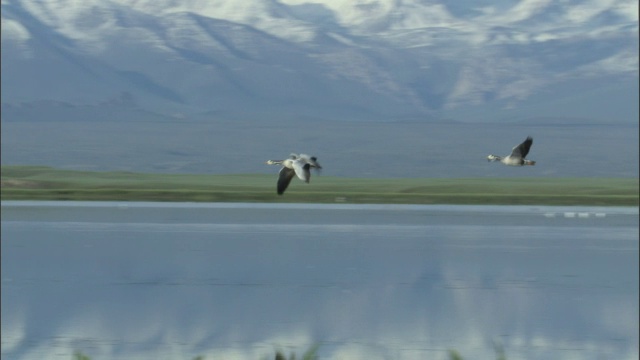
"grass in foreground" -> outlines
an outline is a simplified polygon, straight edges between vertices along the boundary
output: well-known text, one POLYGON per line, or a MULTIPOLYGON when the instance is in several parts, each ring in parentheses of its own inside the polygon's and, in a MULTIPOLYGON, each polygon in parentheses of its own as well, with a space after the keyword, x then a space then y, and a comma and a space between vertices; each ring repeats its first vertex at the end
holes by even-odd
POLYGON ((508 205, 584 205, 607 206, 639 206, 639 183, 637 178, 492 178, 458 179, 427 178, 423 179, 389 179, 343 178, 315 175, 309 185, 294 179, 286 193, 280 197, 275 192, 277 174, 213 175, 176 174, 157 174, 122 172, 96 172, 61 170, 48 167, 28 166, 2 166, 2 200, 94 200, 141 201, 230 202, 380 203, 413 204, 485 204, 508 205))

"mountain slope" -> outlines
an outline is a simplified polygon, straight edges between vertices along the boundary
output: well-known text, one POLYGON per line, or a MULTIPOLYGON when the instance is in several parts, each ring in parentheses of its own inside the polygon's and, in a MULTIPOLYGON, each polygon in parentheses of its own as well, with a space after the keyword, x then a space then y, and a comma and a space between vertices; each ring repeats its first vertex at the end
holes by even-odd
POLYGON ((203 1, 145 0, 131 1, 7 0, 2 2, 2 105, 17 114, 27 106, 33 119, 43 119, 52 113, 51 106, 82 106, 103 112, 103 104, 125 97, 130 100, 126 107, 168 118, 197 118, 213 116, 232 118, 265 119, 285 117, 368 120, 429 119, 453 119, 461 121, 485 121, 513 117, 514 109, 526 108, 530 112, 521 118, 548 116, 551 108, 567 117, 590 117, 595 121, 635 122, 638 115, 637 104, 615 101, 626 94, 637 94, 638 64, 638 29, 637 4, 632 1, 587 2, 579 1, 562 2, 524 0, 510 7, 498 2, 469 2, 466 7, 452 1, 305 1, 299 0, 203 1), (598 87, 599 114, 571 110, 577 102, 594 100, 593 88, 598 87), (607 113, 616 113, 616 119, 603 119, 607 113))

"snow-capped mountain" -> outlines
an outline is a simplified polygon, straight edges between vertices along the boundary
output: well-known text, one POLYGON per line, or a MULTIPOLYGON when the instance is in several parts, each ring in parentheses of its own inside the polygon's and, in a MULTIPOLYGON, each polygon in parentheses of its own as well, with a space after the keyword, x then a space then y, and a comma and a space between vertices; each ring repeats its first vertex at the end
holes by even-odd
POLYGON ((553 117, 582 118, 597 121, 637 121, 638 111, 638 1, 632 0, 524 0, 518 1, 386 0, 2 0, 2 102, 5 121, 21 117, 73 116, 79 114, 108 117, 115 108, 124 117, 150 116, 176 118, 207 116, 258 118, 303 117, 334 119, 418 119, 476 121, 553 117))

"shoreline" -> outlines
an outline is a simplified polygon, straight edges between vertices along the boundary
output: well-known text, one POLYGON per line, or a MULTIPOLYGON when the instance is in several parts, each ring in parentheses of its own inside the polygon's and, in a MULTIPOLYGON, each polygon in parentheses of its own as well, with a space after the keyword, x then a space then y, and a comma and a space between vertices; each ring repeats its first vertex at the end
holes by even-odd
POLYGON ((399 178, 395 179, 365 178, 345 178, 325 176, 314 176, 309 185, 295 179, 285 194, 278 196, 275 189, 278 174, 233 174, 221 175, 199 174, 173 174, 63 170, 44 166, 2 166, 2 200, 135 201, 172 202, 238 202, 261 203, 307 203, 386 204, 519 205, 604 206, 639 206, 638 178, 399 178))

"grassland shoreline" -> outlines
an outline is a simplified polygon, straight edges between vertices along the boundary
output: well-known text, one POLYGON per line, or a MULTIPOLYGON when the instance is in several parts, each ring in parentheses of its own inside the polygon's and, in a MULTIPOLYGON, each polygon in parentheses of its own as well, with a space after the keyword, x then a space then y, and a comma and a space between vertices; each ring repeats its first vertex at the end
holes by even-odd
POLYGON ((538 205, 639 206, 639 178, 405 178, 393 179, 345 178, 325 176, 314 176, 310 185, 294 180, 285 194, 280 196, 275 193, 276 174, 235 174, 221 175, 199 174, 171 174, 85 171, 65 170, 42 166, 1 166, 1 200, 66 200, 204 202, 356 203, 401 204, 445 204, 538 205))

